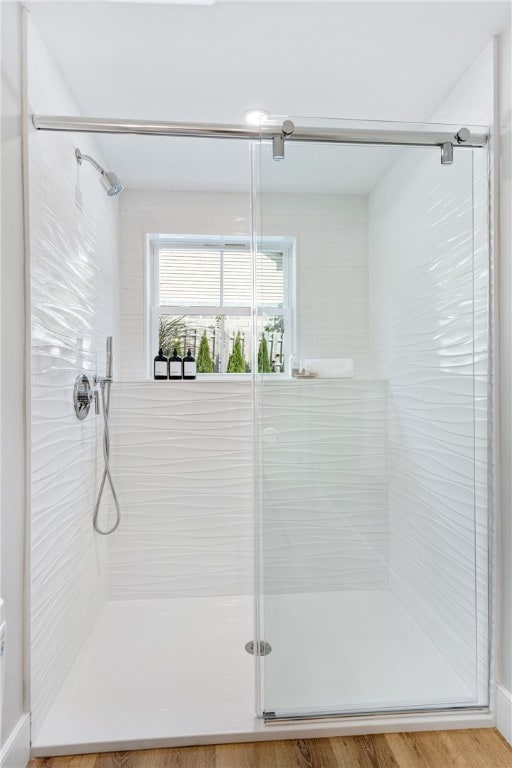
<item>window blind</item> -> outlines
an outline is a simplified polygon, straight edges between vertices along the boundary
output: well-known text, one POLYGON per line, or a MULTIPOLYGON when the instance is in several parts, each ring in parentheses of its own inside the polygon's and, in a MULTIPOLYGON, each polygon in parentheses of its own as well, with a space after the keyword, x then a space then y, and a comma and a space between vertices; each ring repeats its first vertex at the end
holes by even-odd
MULTIPOLYGON (((250 307, 252 298, 252 278, 251 255, 248 250, 181 249, 159 248, 159 302, 161 306, 229 306, 250 307)), ((258 304, 279 307, 284 303, 283 252, 266 252, 257 254, 257 262, 258 304)))

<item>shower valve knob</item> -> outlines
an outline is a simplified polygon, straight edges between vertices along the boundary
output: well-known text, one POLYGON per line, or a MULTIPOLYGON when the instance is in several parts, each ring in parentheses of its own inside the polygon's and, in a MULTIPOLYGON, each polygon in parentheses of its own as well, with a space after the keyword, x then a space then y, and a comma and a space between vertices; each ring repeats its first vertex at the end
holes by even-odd
POLYGON ((89 412, 93 396, 92 391, 88 377, 83 373, 76 377, 74 389, 73 398, 75 413, 78 419, 81 420, 85 419, 89 412))

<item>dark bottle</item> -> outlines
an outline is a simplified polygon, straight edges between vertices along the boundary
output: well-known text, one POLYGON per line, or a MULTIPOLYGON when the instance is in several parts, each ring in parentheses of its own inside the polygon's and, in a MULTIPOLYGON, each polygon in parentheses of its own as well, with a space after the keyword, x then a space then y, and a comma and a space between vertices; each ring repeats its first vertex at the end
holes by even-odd
POLYGON ((183 359, 183 379, 196 379, 196 363, 195 359, 192 355, 190 349, 188 349, 187 354, 183 359))
POLYGON ((174 380, 182 380, 182 359, 177 353, 177 349, 173 348, 173 353, 168 362, 169 370, 169 379, 174 380))
POLYGON ((154 380, 167 380, 168 376, 168 363, 167 359, 163 354, 162 348, 160 348, 158 354, 154 359, 154 380))

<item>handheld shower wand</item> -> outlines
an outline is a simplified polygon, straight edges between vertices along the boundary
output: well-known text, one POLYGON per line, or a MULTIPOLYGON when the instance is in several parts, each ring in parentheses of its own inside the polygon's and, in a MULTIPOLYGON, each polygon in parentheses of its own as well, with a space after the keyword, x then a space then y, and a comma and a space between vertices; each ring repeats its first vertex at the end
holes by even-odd
POLYGON ((112 380, 113 358, 113 336, 108 336, 106 340, 106 378, 112 380))
POLYGON ((106 341, 106 373, 105 377, 95 376, 94 380, 95 386, 99 389, 104 425, 103 444, 104 466, 103 473, 94 509, 93 525, 96 532, 101 535, 108 535, 114 532, 120 524, 121 516, 120 506, 114 486, 110 471, 110 444, 109 423, 110 389, 113 378, 113 339, 110 335, 106 341), (106 530, 100 528, 98 520, 101 502, 105 486, 108 481, 110 487, 116 510, 116 519, 112 527, 106 530))

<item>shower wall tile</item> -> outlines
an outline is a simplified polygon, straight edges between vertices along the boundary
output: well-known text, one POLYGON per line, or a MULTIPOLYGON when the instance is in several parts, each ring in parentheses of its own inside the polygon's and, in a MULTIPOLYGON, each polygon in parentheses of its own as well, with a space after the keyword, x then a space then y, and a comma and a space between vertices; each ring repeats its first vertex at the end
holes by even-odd
MULTIPOLYGON (((475 702, 486 704, 488 667, 487 496, 488 287, 489 283, 487 168, 485 153, 456 150, 453 166, 441 166, 438 157, 422 150, 406 150, 370 195, 369 207, 370 295, 370 335, 375 375, 389 380, 389 489, 390 587, 407 607, 420 627, 431 637, 474 693, 475 702)), ((492 118, 492 47, 486 50, 433 117, 432 121, 490 125, 492 118)))
POLYGON ((368 372, 368 269, 367 230, 367 196, 343 195, 267 194, 263 188, 261 198, 261 232, 267 236, 289 234, 296 238, 297 257, 296 261, 297 281, 297 354, 304 358, 350 358, 354 360, 354 369, 356 378, 365 378, 368 372))
POLYGON ((252 437, 251 382, 157 382, 117 384, 113 390, 111 418, 112 470, 123 512, 123 525, 108 540, 108 593, 110 599, 120 599, 247 594, 252 592, 253 553, 252 498, 252 437))
MULTIPOLYGON (((124 384, 115 386, 112 403, 112 442, 117 485, 125 513, 122 528, 109 541, 108 570, 109 596, 116 599, 185 595, 236 594, 252 591, 252 499, 253 488, 250 426, 252 418, 250 382, 201 382, 173 384, 141 383, 146 377, 144 353, 144 306, 147 239, 148 233, 250 235, 249 196, 241 194, 161 193, 131 190, 121 197, 120 237, 121 257, 121 374, 124 384)), ((301 355, 312 357, 353 357, 357 377, 366 375, 368 352, 367 200, 361 196, 311 195, 265 195, 262 229, 266 235, 294 236, 297 240, 297 309, 301 355)), ((375 487, 366 495, 363 486, 349 490, 357 507, 356 521, 343 512, 346 499, 337 483, 328 502, 333 528, 371 531, 348 564, 348 547, 343 548, 345 559, 334 575, 332 583, 349 582, 354 586, 382 582, 383 567, 370 565, 371 536, 376 536, 375 548, 383 558, 385 535, 382 512, 384 489, 375 487)), ((318 567, 317 544, 311 541, 308 553, 304 535, 288 526, 286 534, 295 558, 300 550, 310 563, 309 589, 331 589, 327 571, 318 567)), ((361 394, 354 411, 359 414, 355 442, 362 440, 363 414, 368 395, 361 394)), ((271 581, 276 592, 284 588, 285 580, 274 564, 271 581)), ((337 401, 325 398, 323 418, 337 401)), ((314 459, 318 473, 323 471, 319 452, 314 459)), ((292 589, 299 589, 299 577, 294 573, 292 589)), ((272 535, 271 547, 283 545, 272 535)))
MULTIPOLYGON (((76 206, 77 165, 74 154, 77 138, 72 135, 29 131, 29 230, 31 309, 31 456, 32 478, 31 513, 31 705, 33 733, 37 731, 106 601, 105 542, 93 534, 92 515, 97 478, 101 424, 92 413, 85 421, 77 421, 71 401, 76 375, 105 370, 105 336, 117 334, 117 256, 118 202, 107 198, 94 170, 86 165, 80 170, 83 210, 76 206)), ((32 23, 28 28, 28 95, 31 112, 79 115, 66 86, 32 23)), ((94 141, 80 135, 79 148, 102 161, 94 141)))
MULTIPOLYGON (((123 525, 108 541, 108 593, 110 599, 246 594, 252 591, 253 566, 252 487, 252 433, 249 382, 119 383, 113 390, 111 428, 113 474, 123 512, 123 525)), ((388 557, 387 494, 387 390, 385 382, 283 381, 264 384, 263 426, 278 430, 278 443, 263 446, 265 501, 264 527, 265 587, 267 593, 382 588, 387 586, 388 557)))
POLYGON ((387 383, 379 380, 264 381, 259 392, 263 431, 261 491, 264 511, 262 517, 264 593, 282 593, 369 589, 386 589, 388 585, 387 437, 387 383))

